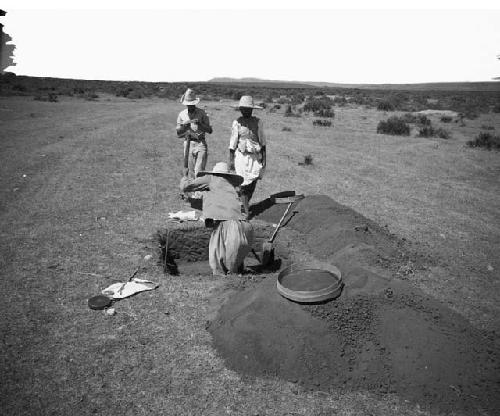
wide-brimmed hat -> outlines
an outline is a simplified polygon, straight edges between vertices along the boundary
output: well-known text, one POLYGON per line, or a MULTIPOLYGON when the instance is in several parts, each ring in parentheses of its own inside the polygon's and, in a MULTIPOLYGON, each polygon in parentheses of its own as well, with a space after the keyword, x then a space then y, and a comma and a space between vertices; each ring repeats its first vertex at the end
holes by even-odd
POLYGON ((188 88, 185 93, 184 93, 180 99, 180 102, 184 105, 195 105, 199 103, 200 99, 196 97, 196 95, 193 90, 188 88))
POLYGON ((247 108, 258 109, 262 109, 263 107, 254 104, 253 96, 243 96, 241 97, 238 105, 233 107, 237 108, 247 108))
POLYGON ((229 172, 228 164, 224 162, 219 162, 213 167, 212 171, 198 171, 197 177, 208 175, 220 176, 225 178, 231 182, 234 186, 238 186, 245 181, 243 177, 234 173, 229 172))

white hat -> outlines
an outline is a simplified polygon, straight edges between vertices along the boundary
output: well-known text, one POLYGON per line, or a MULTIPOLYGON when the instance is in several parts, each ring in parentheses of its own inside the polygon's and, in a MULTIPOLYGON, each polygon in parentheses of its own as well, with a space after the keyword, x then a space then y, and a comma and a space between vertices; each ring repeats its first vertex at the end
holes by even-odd
POLYGON ((199 103, 200 99, 196 97, 196 95, 193 90, 188 88, 185 93, 184 93, 180 99, 180 102, 184 105, 195 105, 199 103))
POLYGON ((242 96, 240 99, 238 106, 235 107, 237 108, 243 108, 262 109, 262 107, 254 104, 253 98, 254 97, 246 95, 248 96, 242 96))
POLYGON ((223 162, 219 162, 213 167, 212 171, 198 171, 197 177, 208 175, 220 176, 225 178, 229 180, 234 186, 238 186, 245 181, 243 177, 234 173, 230 173, 227 163, 223 162))

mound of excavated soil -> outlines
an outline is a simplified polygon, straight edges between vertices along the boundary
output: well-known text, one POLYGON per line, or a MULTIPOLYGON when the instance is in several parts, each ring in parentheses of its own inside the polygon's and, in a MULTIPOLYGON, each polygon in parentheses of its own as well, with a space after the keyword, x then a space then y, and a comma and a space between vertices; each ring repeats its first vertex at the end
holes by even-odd
MULTIPOLYGON (((302 233, 313 253, 321 253, 322 260, 340 259, 342 266, 333 262, 347 277, 345 290, 338 300, 318 305, 298 305, 278 295, 275 278, 270 278, 229 298, 209 327, 215 346, 230 368, 245 374, 257 376, 277 376, 310 388, 352 390, 366 390, 377 393, 393 393, 433 410, 448 411, 470 414, 494 414, 500 407, 500 358, 495 347, 495 340, 471 326, 464 318, 405 282, 384 276, 375 265, 378 256, 392 257, 398 246, 394 238, 371 221, 325 197, 305 198, 289 225, 302 233)), ((268 214, 272 222, 276 221, 271 207, 268 214)))

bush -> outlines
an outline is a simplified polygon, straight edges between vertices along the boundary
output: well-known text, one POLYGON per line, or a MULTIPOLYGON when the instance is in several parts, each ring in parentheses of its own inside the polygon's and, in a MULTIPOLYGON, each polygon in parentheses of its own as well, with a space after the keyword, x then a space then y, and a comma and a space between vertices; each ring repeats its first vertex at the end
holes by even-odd
POLYGON ((327 120, 317 119, 313 121, 313 126, 328 127, 330 127, 332 124, 333 123, 329 120, 327 120))
POLYGON ((326 109, 327 110, 331 109, 333 102, 329 97, 324 96, 320 98, 314 98, 307 100, 303 108, 305 112, 318 112, 318 111, 326 109))
POLYGON ((495 113, 500 113, 500 103, 498 103, 494 105, 492 109, 492 112, 495 113))
POLYGON ((417 124, 424 126, 429 126, 431 125, 431 121, 426 115, 420 114, 418 115, 417 116, 417 124))
POLYGON ((417 116, 411 113, 406 113, 404 114, 403 114, 402 118, 405 122, 410 124, 418 122, 417 121, 417 116))
POLYGON ((495 130, 495 127, 493 126, 487 125, 483 125, 482 124, 481 129, 486 130, 495 130))
POLYGON ((300 115, 293 112, 292 107, 291 105, 287 105, 287 107, 284 114, 285 117, 300 117, 300 115))
POLYGON ((48 93, 48 95, 46 95, 38 94, 34 96, 34 100, 40 101, 51 102, 58 102, 58 98, 57 94, 53 93, 48 93))
POLYGON ((446 123, 450 123, 452 121, 452 117, 448 116, 442 116, 440 119, 441 122, 446 123))
POLYGON ((380 101, 377 106, 377 110, 384 111, 394 111, 395 109, 394 105, 391 102, 387 101, 380 101))
POLYGON ((403 120, 405 119, 395 116, 391 116, 388 120, 384 121, 380 121, 377 127, 377 133, 393 135, 409 136, 410 132, 410 126, 403 120))
POLYGON ((313 159, 312 155, 308 154, 304 156, 304 160, 303 162, 299 162, 298 165, 305 166, 309 166, 313 164, 313 159))
POLYGON ((443 139, 449 139, 451 136, 450 132, 445 129, 441 128, 437 128, 435 132, 436 132, 436 136, 443 139))
POLYGON ((418 134, 419 137, 427 137, 425 138, 434 137, 438 137, 444 139, 448 139, 451 137, 449 132, 446 130, 442 128, 435 128, 431 125, 428 125, 421 127, 418 134))
POLYGON ((289 132, 293 130, 289 127, 287 126, 283 126, 285 127, 282 127, 282 131, 284 131, 289 132))
POLYGON ((478 136, 473 140, 467 141, 467 145, 470 147, 480 147, 485 148, 488 150, 494 149, 496 150, 500 150, 500 136, 495 136, 490 133, 480 132, 478 136))
POLYGON ((334 110, 330 109, 320 109, 322 110, 315 111, 313 114, 318 117, 330 118, 334 118, 335 114, 334 115, 334 110))

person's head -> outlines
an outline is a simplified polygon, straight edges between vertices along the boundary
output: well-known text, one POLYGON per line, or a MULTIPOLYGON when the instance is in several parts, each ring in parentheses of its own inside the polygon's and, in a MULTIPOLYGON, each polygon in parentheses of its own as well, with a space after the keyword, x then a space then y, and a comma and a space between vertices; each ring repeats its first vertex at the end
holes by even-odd
POLYGON ((243 117, 251 117, 252 115, 253 109, 261 109, 262 107, 255 105, 252 96, 242 96, 240 99, 238 107, 243 117))
POLYGON ((200 99, 196 97, 196 96, 195 92, 191 89, 188 88, 181 98, 180 101, 183 105, 187 106, 190 111, 195 108, 195 106, 199 103, 200 99), (190 109, 191 106, 191 110, 190 109))
POLYGON ((253 112, 253 108, 245 107, 241 107, 239 108, 242 115, 242 116, 247 118, 251 117, 253 112))

